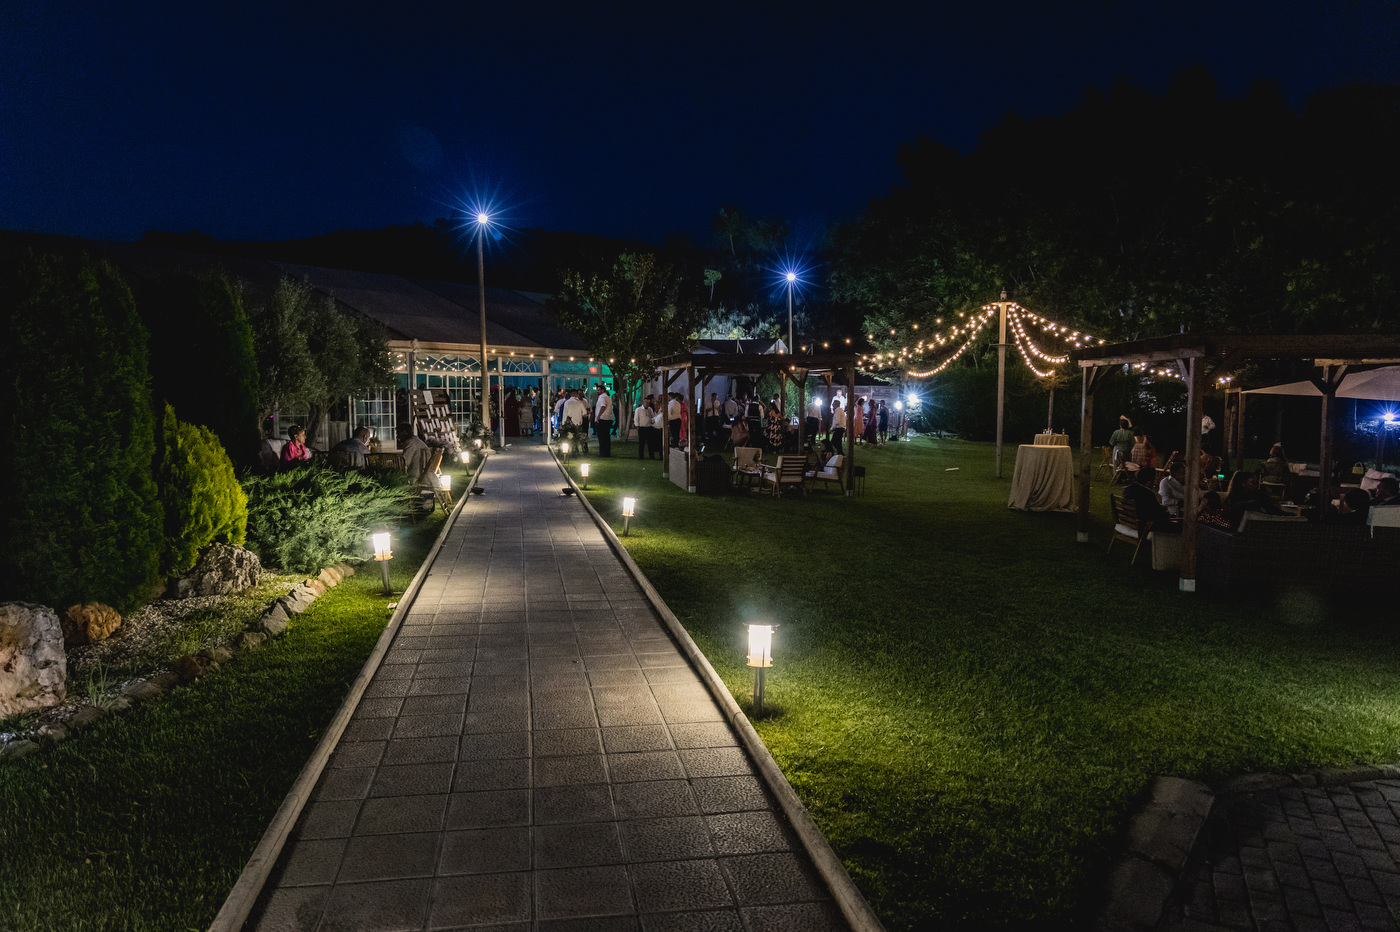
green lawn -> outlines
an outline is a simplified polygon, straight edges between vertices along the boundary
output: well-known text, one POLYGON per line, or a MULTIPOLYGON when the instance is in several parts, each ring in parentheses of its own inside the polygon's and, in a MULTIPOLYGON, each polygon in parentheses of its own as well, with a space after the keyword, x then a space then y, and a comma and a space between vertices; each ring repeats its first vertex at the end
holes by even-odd
POLYGON ((866 496, 847 499, 835 491, 772 498, 754 494, 709 498, 686 494, 660 478, 659 462, 637 461, 629 444, 594 465, 588 495, 620 531, 620 496, 636 494, 639 506, 626 546, 746 708, 753 679, 744 663, 744 624, 757 619, 779 623, 761 736, 889 929, 927 928, 931 922, 966 928, 1054 926, 1092 914, 1118 829, 1152 776, 1165 773, 1210 781, 1239 773, 1397 760, 1400 755, 1400 656, 1391 605, 1301 593, 1181 594, 1174 573, 1154 573, 1145 554, 1133 568, 1122 545, 1107 557, 1107 483, 1094 483, 1092 545, 1076 545, 1073 514, 1020 514, 1005 507, 1016 446, 1008 449, 1005 480, 993 478, 991 445, 922 439, 856 455, 871 473, 866 496))
MULTIPOLYGON (((0 767, 0 927, 7 931, 201 929, 208 926, 391 617, 377 566, 371 563, 297 616, 284 636, 238 657, 214 674, 97 725, 55 748, 0 767)), ((391 577, 395 592, 402 593, 444 523, 440 511, 395 542, 391 577)))

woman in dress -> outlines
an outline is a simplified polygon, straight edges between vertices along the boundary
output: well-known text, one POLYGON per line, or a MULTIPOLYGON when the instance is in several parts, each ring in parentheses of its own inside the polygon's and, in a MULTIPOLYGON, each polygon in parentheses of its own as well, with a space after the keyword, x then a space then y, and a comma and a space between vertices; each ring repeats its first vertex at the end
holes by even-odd
POLYGON ((877 445, 877 427, 878 421, 876 409, 873 399, 866 406, 866 413, 864 435, 864 440, 867 445, 877 445))
POLYGON ((688 443, 689 435, 690 415, 687 402, 684 397, 678 394, 677 397, 679 404, 680 416, 681 426, 680 424, 679 442, 681 447, 685 448, 688 443))
POLYGON ((776 405, 770 403, 767 414, 767 425, 765 431, 766 442, 770 451, 776 453, 782 451, 786 433, 786 425, 783 418, 776 405))

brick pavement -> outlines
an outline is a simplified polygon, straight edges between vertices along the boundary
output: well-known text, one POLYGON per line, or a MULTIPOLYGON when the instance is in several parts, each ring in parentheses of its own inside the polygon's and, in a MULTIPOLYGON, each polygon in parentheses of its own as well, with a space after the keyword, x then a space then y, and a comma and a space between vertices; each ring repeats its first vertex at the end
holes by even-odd
POLYGON ((579 501, 559 495, 563 478, 543 447, 523 445, 493 459, 482 483, 487 493, 465 506, 331 759, 247 927, 259 930, 440 929, 480 926, 517 930, 818 930, 846 928, 846 923, 719 709, 579 501))
POLYGON ((1221 928, 1257 930, 1400 930, 1400 779, 1386 778, 1324 786, 1286 785, 1218 796, 1164 915, 1161 928, 1186 931, 1221 928))

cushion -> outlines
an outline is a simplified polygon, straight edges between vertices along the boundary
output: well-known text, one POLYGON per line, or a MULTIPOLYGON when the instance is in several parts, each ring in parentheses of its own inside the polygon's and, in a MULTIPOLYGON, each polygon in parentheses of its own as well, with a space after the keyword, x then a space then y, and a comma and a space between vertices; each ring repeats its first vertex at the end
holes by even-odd
POLYGON ((1135 539, 1139 539, 1139 532, 1135 529, 1120 523, 1115 526, 1115 532, 1122 535, 1135 539))

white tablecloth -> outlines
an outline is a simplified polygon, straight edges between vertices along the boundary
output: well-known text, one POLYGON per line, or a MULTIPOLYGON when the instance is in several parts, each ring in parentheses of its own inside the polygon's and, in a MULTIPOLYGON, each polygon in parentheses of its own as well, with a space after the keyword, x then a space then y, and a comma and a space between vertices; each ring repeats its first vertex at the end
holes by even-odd
POLYGON ((1073 453, 1068 446, 1019 445, 1008 505, 1012 508, 1029 511, 1071 511, 1073 503, 1073 453))

